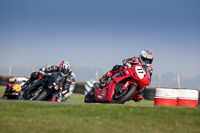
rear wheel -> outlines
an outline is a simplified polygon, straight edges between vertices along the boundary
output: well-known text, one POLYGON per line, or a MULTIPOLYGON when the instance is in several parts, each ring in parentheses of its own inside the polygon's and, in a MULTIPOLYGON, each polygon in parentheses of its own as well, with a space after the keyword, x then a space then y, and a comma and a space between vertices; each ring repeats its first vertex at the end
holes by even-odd
POLYGON ((118 98, 115 97, 115 93, 113 96, 113 98, 111 102, 114 103, 124 104, 126 101, 130 100, 132 96, 136 91, 137 89, 135 85, 131 85, 130 87, 124 95, 118 98))
POLYGON ((86 95, 84 101, 86 103, 95 103, 96 102, 95 99, 94 89, 91 89, 86 95))

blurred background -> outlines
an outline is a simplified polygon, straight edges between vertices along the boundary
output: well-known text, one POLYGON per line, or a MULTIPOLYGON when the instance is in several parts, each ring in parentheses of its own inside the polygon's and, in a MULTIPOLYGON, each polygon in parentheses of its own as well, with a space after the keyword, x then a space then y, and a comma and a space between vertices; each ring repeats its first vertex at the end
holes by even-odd
POLYGON ((77 82, 83 82, 94 78, 97 69, 99 78, 117 64, 122 64, 123 59, 135 56, 139 56, 139 52, 144 49, 148 49, 152 51, 154 56, 154 60, 152 65, 154 69, 151 86, 155 87, 159 85, 163 87, 177 87, 177 75, 180 75, 180 88, 200 89, 200 64, 199 60, 200 54, 200 1, 198 0, 113 0, 36 0, 22 0, 18 1, 12 0, 0 0, 0 75, 24 76, 29 77, 32 71, 37 71, 42 67, 54 65, 59 65, 62 60, 69 61, 76 76, 77 82))

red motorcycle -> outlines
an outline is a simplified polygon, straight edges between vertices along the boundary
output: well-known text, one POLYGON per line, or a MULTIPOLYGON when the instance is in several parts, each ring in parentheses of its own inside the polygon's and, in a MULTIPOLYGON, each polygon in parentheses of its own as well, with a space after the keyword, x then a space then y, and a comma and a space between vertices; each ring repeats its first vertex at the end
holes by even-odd
POLYGON ((147 70, 146 66, 144 66, 140 63, 138 63, 138 65, 131 68, 126 68, 123 70, 114 75, 114 76, 107 81, 107 86, 105 86, 102 90, 100 87, 98 83, 95 83, 90 91, 86 94, 85 99, 85 103, 118 103, 122 104, 129 100, 131 100, 144 88, 150 83, 150 75, 148 71, 147 70))

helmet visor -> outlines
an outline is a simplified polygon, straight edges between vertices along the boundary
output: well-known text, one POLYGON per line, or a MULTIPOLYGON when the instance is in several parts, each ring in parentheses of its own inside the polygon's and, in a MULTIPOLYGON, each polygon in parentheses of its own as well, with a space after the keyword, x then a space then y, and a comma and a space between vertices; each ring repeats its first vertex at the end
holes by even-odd
POLYGON ((64 76, 67 76, 69 73, 69 69, 62 68, 62 70, 61 71, 64 76))
POLYGON ((145 63, 152 64, 153 60, 153 58, 151 59, 149 59, 142 57, 142 59, 145 63))

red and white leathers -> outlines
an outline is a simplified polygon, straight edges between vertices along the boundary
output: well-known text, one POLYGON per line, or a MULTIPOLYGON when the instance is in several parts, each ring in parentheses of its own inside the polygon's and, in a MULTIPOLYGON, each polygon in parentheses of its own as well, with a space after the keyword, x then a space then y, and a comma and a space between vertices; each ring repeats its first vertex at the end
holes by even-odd
MULTIPOLYGON (((149 64, 147 64, 138 57, 133 57, 131 58, 125 59, 122 61, 123 65, 115 65, 112 70, 109 71, 101 78, 99 80, 101 84, 101 86, 103 86, 107 83, 106 82, 108 79, 109 78, 113 76, 117 73, 121 71, 126 67, 132 67, 139 64, 138 63, 138 62, 142 62, 140 63, 144 65, 147 67, 147 71, 151 74, 149 75, 152 75, 153 69, 151 65, 149 64)), ((143 97, 139 94, 134 97, 131 98, 136 101, 143 99, 143 97)))

